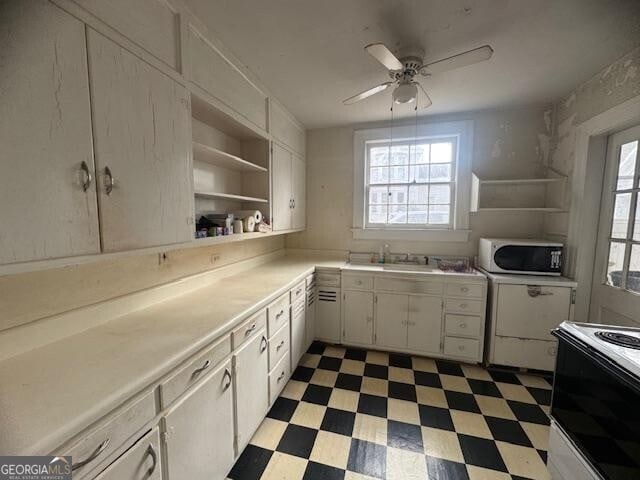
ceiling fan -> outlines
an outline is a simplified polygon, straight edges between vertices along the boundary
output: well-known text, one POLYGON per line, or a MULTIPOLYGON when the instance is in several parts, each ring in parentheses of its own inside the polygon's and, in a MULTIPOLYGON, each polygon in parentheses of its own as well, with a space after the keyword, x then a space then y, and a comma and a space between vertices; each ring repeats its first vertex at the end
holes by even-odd
POLYGON ((490 59, 494 51, 488 44, 450 57, 426 64, 423 63, 423 51, 411 52, 398 58, 382 43, 373 43, 365 47, 366 51, 380 62, 387 69, 392 80, 381 84, 348 98, 342 102, 346 105, 353 104, 383 91, 392 86, 396 85, 392 95, 395 103, 404 104, 416 101, 420 91, 424 99, 420 102, 423 108, 430 106, 432 102, 422 85, 414 78, 419 74, 426 77, 446 71, 466 66, 490 59))

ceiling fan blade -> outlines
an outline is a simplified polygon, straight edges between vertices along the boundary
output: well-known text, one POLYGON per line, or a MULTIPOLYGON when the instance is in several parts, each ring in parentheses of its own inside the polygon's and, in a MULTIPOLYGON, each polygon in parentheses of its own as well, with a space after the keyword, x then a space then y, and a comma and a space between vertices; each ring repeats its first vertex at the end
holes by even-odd
POLYGON ((421 69, 421 73, 424 75, 431 75, 458 68, 484 61, 490 59, 493 53, 493 50, 489 44, 481 47, 428 64, 421 69))
POLYGON ((422 102, 418 102, 418 103, 421 107, 422 108, 427 108, 432 105, 432 102, 429 96, 424 88, 419 82, 414 82, 418 85, 419 89, 422 93, 422 102))
POLYGON ((342 101, 344 105, 350 105, 383 91, 394 83, 390 81, 379 85, 357 94, 342 101))
POLYGON ((373 43, 365 46, 365 50, 371 55, 375 58, 381 63, 389 70, 401 70, 405 67, 398 59, 383 43, 373 43))

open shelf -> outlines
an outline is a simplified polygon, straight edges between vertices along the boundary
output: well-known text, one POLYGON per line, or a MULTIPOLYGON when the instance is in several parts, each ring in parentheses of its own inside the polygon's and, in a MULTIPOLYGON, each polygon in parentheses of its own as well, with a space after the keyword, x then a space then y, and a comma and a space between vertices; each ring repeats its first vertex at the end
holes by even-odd
POLYGON ((566 177, 532 178, 498 179, 481 179, 476 174, 472 175, 470 212, 529 212, 560 213, 567 210, 562 208, 566 177))
POLYGON ((204 198, 219 199, 229 200, 233 201, 246 202, 266 203, 270 202, 266 199, 239 195, 223 193, 215 192, 206 192, 196 191, 195 194, 196 197, 204 198))
POLYGON ((225 152, 216 148, 194 141, 193 144, 194 158, 197 160, 212 164, 220 167, 243 172, 267 172, 266 168, 245 160, 237 156, 225 152))
POLYGON ((513 179, 477 179, 483 185, 502 185, 506 186, 513 185, 543 185, 564 182, 566 178, 545 178, 513 179))

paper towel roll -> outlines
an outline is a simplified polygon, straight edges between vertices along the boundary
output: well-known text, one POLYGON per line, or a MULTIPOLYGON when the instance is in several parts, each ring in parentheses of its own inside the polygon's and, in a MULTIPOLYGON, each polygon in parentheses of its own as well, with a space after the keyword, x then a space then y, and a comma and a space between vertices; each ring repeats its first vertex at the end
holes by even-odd
POLYGON ((236 211, 232 212, 236 218, 240 218, 243 219, 250 216, 254 218, 255 223, 259 223, 261 222, 263 217, 261 212, 258 210, 238 210, 240 211, 236 211))
POLYGON ((247 217, 243 219, 243 230, 246 232, 253 232, 255 229, 256 222, 253 216, 247 216, 247 217))

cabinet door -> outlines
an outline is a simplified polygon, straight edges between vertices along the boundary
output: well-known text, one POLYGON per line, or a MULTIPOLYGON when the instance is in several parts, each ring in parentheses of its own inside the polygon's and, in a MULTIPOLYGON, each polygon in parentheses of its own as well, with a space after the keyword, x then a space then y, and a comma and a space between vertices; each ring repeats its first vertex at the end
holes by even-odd
POLYGON ((306 321, 304 299, 300 303, 300 307, 298 308, 294 305, 292 314, 291 323, 291 368, 292 372, 298 364, 305 350, 306 332, 306 321))
POLYGON ((408 302, 408 296, 399 294, 388 294, 377 294, 376 309, 376 344, 387 347, 396 347, 407 348, 407 343, 408 302))
POLYGON ((294 155, 292 157, 292 186, 294 203, 293 204, 293 210, 292 229, 304 229, 306 225, 306 164, 304 160, 294 155))
POLYGON ((101 473, 96 478, 96 480, 160 480, 162 477, 160 459, 160 440, 158 428, 155 427, 145 435, 135 444, 101 473))
POLYGON ((47 1, 36 0, 27 2, 16 1, 0 2, 0 43, 2 47, 0 63, 0 216, 2 223, 0 237, 0 260, 1 264, 77 255, 98 253, 100 248, 95 183, 83 191, 83 182, 87 180, 80 167, 84 161, 92 175, 94 170, 84 24, 47 1))
POLYGON ((252 339, 243 345, 234 355, 236 418, 237 454, 242 451, 265 416, 268 408, 268 344, 265 330, 263 329, 254 335, 252 339))
POLYGON ((351 342, 361 344, 369 345, 373 344, 373 293, 362 291, 345 291, 343 299, 343 333, 344 341, 348 343, 351 342))
POLYGON ((274 231, 287 230, 292 228, 292 204, 293 194, 291 189, 292 169, 292 156, 290 152, 273 142, 272 169, 272 226, 274 231))
POLYGON ((175 404, 164 417, 165 439, 167 470, 170 480, 182 479, 199 480, 207 480, 225 478, 233 464, 234 458, 233 440, 234 436, 233 411, 233 398, 231 386, 231 361, 227 361, 175 404))
POLYGON ((101 181, 99 198, 101 231, 104 251, 114 251, 190 241, 193 237, 193 179, 191 163, 190 113, 188 92, 185 88, 95 31, 88 29, 88 43, 96 161, 101 181), (106 185, 111 178, 115 181, 111 193, 106 185), (112 172, 112 178, 106 172, 107 167, 112 172))
POLYGON ((305 315, 306 330, 306 334, 305 351, 310 347, 315 338, 316 330, 316 295, 315 289, 308 293, 307 300, 307 305, 305 315))
POLYGON ((410 296, 409 301, 408 324, 408 348, 431 353, 436 353, 440 352, 442 325, 442 299, 439 297, 415 296, 410 296))
POLYGON ((316 328, 315 332, 317 338, 324 341, 338 343, 340 340, 340 320, 341 312, 340 299, 341 301, 340 289, 319 287, 316 308, 316 328))

